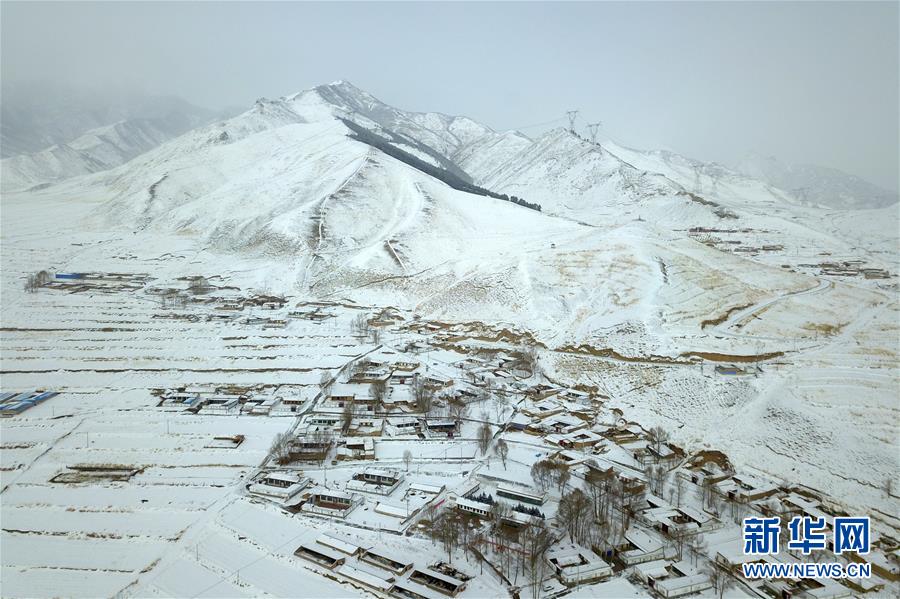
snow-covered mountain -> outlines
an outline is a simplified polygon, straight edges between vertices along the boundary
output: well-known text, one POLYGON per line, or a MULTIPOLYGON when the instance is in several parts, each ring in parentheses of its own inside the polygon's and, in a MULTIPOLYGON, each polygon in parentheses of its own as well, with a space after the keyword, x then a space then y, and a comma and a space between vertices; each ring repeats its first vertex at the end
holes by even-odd
POLYGON ((5 88, 2 109, 2 176, 0 180, 3 191, 17 190, 64 180, 68 178, 104 170, 120 165, 165 141, 211 121, 218 116, 214 112, 194 106, 178 98, 113 93, 103 96, 53 85, 5 88))
MULTIPOLYGON (((464 116, 453 116, 432 112, 413 112, 400 110, 387 105, 368 93, 345 81, 338 81, 329 85, 318 86, 314 91, 325 102, 339 110, 341 115, 364 125, 374 123, 380 128, 405 136, 427 146, 462 167, 466 161, 466 156, 472 156, 471 148, 475 144, 482 145, 490 143, 514 143, 518 140, 528 141, 523 134, 508 135, 499 133, 484 125, 464 116)), ((308 93, 302 92, 293 99, 308 93)))
POLYGON ((157 121, 138 119, 116 123, 91 130, 69 142, 52 146, 36 153, 19 155, 4 159, 0 162, 2 187, 4 191, 29 188, 37 185, 53 183, 81 175, 102 171, 122 164, 171 138, 177 129, 161 128, 157 121))
POLYGON ((56 145, 67 144, 91 131, 125 121, 150 121, 157 130, 167 133, 168 139, 217 118, 216 112, 195 106, 178 97, 154 95, 106 89, 101 92, 74 88, 56 83, 19 83, 14 84, 3 83, 3 101, 0 107, 0 157, 5 158, 23 154, 33 154, 56 145))
POLYGON ((887 207, 898 202, 898 193, 879 187, 857 176, 832 168, 807 164, 786 164, 774 157, 750 154, 736 165, 736 170, 750 177, 763 181, 787 191, 803 203, 841 209, 867 209, 887 207))
MULTIPOLYGON (((120 271, 135 254, 162 280, 200 273, 221 278, 241 287, 281 292, 297 298, 346 299, 367 306, 398 306, 424 318, 487 324, 527 333, 556 354, 554 368, 589 385, 606 385, 605 372, 636 367, 634 378, 611 394, 611 401, 637 403, 644 416, 682 423, 680 440, 698 447, 711 441, 765 471, 774 461, 784 473, 799 461, 816 465, 819 485, 840 485, 864 464, 878 463, 870 482, 891 469, 893 450, 888 441, 841 463, 821 454, 820 435, 849 438, 842 419, 851 418, 861 431, 875 425, 866 410, 850 410, 838 384, 822 386, 814 368, 832 369, 831 361, 858 364, 860 370, 893 359, 875 335, 871 353, 852 336, 888 313, 890 298, 878 287, 894 281, 858 278, 847 284, 827 279, 803 265, 856 258, 895 271, 896 216, 887 210, 841 212, 802 205, 779 189, 727 169, 664 152, 643 152, 612 144, 595 145, 566 130, 552 130, 533 140, 516 132, 497 132, 464 117, 400 111, 343 81, 273 100, 261 99, 244 113, 173 138, 117 167, 22 192, 4 194, 4 235, 17 225, 5 215, 32 214, 34 205, 66 207, 66 230, 53 236, 62 249, 34 254, 70 269, 120 271), (686 360, 701 355, 718 362, 744 361, 770 354, 782 359, 734 385, 698 370, 686 360), (503 200, 503 194, 542 204, 540 212, 503 200), (825 352, 826 335, 832 335, 840 353, 825 352), (757 448, 759 431, 766 431, 771 448, 757 448), (865 237, 853 228, 865 222, 865 237)), ((885 383, 876 382, 866 400, 890 415, 885 383)), ((26 235, 10 247, 24 261, 33 260, 26 235)), ((46 223, 38 218, 29 225, 43 234, 46 223)))
MULTIPOLYGON (((752 243, 846 251, 859 241, 846 239, 765 186, 735 174, 713 172, 720 185, 702 197, 689 187, 696 164, 676 156, 595 145, 566 130, 553 130, 534 140, 515 133, 499 133, 464 118, 395 110, 343 81, 274 100, 261 99, 249 110, 228 120, 198 128, 142 154, 121 166, 35 191, 30 197, 87 197, 102 203, 92 218, 99 228, 127 228, 140 238, 174 234, 195 237, 207 250, 267 260, 266 271, 279 266, 269 285, 286 292, 354 295, 412 306, 441 317, 469 315, 495 321, 499 313, 547 338, 584 341, 615 322, 629 321, 641 327, 693 327, 726 302, 757 297, 763 287, 802 288, 804 277, 783 271, 764 256, 752 262, 698 243, 687 232, 696 227, 752 230, 752 243), (719 285, 703 293, 699 305, 665 316, 660 311, 674 287, 661 279, 660 265, 685 269, 719 285), (541 213, 503 200, 508 194, 543 205, 541 213), (726 273, 743 270, 741 278, 726 273)), ((669 345, 665 335, 653 335, 653 344, 669 345)))
MULTIPOLYGON (((569 131, 557 128, 533 140, 516 132, 499 133, 468 118, 397 110, 343 80, 274 100, 260 99, 251 109, 236 117, 197 129, 142 154, 122 166, 71 183, 109 201, 103 216, 127 227, 201 231, 209 244, 226 251, 248 250, 309 258, 317 267, 343 252, 358 253, 381 244, 381 251, 345 257, 344 264, 361 264, 377 255, 388 260, 378 267, 394 272, 403 261, 404 243, 400 238, 426 221, 416 219, 467 204, 496 208, 495 197, 516 196, 541 205, 544 214, 606 229, 644 222, 660 236, 697 227, 748 227, 766 231, 764 241, 771 244, 809 243, 841 251, 850 246, 780 190, 717 165, 698 162, 669 152, 645 152, 613 144, 596 145, 569 131), (353 217, 338 214, 344 207, 353 217)), ((37 171, 76 169, 99 172, 161 140, 159 134, 122 123, 34 157, 5 160, 12 181, 38 178, 37 171)), ((510 220, 532 220, 517 207, 500 204, 495 210, 510 211, 510 220)), ((445 230, 447 238, 469 238, 468 230, 445 230)))

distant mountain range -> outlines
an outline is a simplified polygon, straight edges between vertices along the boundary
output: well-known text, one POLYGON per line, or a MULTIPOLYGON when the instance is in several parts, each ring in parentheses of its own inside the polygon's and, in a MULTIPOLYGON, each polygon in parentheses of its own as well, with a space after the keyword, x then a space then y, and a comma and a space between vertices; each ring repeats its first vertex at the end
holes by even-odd
MULTIPOLYGON (((853 407, 857 388, 849 396, 844 370, 836 370, 826 395, 795 395, 820 377, 823 354, 804 361, 804 352, 817 351, 826 335, 846 345, 832 359, 843 369, 849 358, 862 365, 875 354, 859 354, 855 335, 868 330, 876 317, 883 318, 885 340, 895 311, 887 299, 896 283, 897 205, 865 210, 838 210, 807 205, 793 193, 728 168, 664 151, 642 151, 610 143, 596 144, 567 129, 553 129, 533 138, 517 132, 499 132, 465 117, 398 110, 344 81, 273 99, 259 99, 243 113, 196 127, 165 141, 128 121, 69 145, 81 150, 159 144, 114 167, 2 195, 4 214, 26 215, 27 229, 4 215, 4 252, 18 252, 34 271, 47 266, 46 252, 27 249, 56 243, 61 268, 121 272, 149 265, 162 281, 198 274, 220 277, 233 285, 302 300, 319 299, 369 307, 393 305, 423 319, 488 325, 511 339, 533 339, 559 350, 548 367, 572 369, 605 386, 608 368, 622 377, 609 395, 632 403, 634 389, 682 422, 693 443, 738 450, 758 468, 787 454, 806 464, 818 464, 817 485, 850 480, 861 463, 877 463, 868 476, 877 483, 893 466, 894 448, 870 438, 892 438, 884 427, 858 443, 875 449, 839 466, 840 478, 825 471, 838 463, 823 458, 820 432, 846 435, 833 424, 849 417, 853 431, 876 426, 853 407), (724 364, 763 360, 761 377, 717 377, 690 364, 699 355, 724 364), (44 207, 64 207, 72 217, 51 230, 44 207), (760 431, 778 431, 774 448, 757 443, 760 431), (841 271, 864 266, 879 275, 843 277, 841 271), (628 376, 621 368, 630 363, 642 366, 628 376), (603 362, 581 363, 579 356, 595 356, 603 362)), ((875 395, 876 418, 887 423, 893 394, 875 395)), ((107 157, 105 165, 125 158, 125 151, 107 157)), ((894 355, 878 346, 885 365, 894 355)))
MULTIPOLYGON (((682 191, 715 197, 722 189, 729 197, 758 198, 760 193, 807 205, 844 209, 882 208, 897 202, 897 194, 835 169, 806 165, 785 165, 772 158, 750 155, 732 170, 718 164, 701 162, 667 151, 641 151, 606 142, 602 148, 564 130, 554 130, 533 140, 518 131, 498 132, 467 117, 428 112, 409 112, 392 107, 345 81, 316 87, 315 94, 339 118, 344 118, 378 135, 388 134, 397 150, 450 173, 453 178, 533 203, 546 204, 552 210, 557 199, 564 196, 571 212, 580 201, 588 213, 598 194, 627 203, 637 197, 682 191)), ((104 171, 122 164, 186 132, 224 116, 175 98, 116 93, 103 96, 52 86, 31 86, 21 89, 4 90, 2 110, 2 190, 10 191, 59 182, 77 176, 104 171)), ((293 103, 309 92, 302 92, 280 101, 293 103)))
POLYGON ((767 157, 757 154, 750 154, 734 167, 739 172, 790 192, 803 203, 841 209, 865 209, 886 207, 898 202, 898 193, 881 188, 857 176, 832 168, 806 164, 798 165, 786 164, 771 156, 767 157))
POLYGON ((198 107, 176 97, 111 92, 107 94, 87 93, 56 85, 31 85, 22 87, 5 86, 3 92, 0 145, 2 152, 2 190, 22 189, 108 169, 121 164, 163 142, 224 115, 198 107))

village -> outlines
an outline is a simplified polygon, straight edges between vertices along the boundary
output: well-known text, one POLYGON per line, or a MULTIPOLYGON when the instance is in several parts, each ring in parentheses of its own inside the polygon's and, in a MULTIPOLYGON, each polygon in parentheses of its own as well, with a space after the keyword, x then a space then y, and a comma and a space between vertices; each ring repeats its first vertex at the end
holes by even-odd
POLYGON ((764 241, 770 231, 747 228, 715 228, 698 226, 688 229, 688 235, 699 242, 718 250, 744 256, 761 256, 771 263, 778 257, 790 259, 791 263, 780 263, 779 267, 786 270, 821 276, 844 281, 858 281, 863 284, 869 283, 880 289, 895 289, 897 275, 886 268, 870 265, 863 259, 853 256, 836 258, 829 252, 817 252, 815 256, 816 262, 801 261, 799 255, 787 255, 784 244, 764 241))
MULTIPOLYGON (((741 565, 758 557, 743 555, 740 523, 747 516, 845 516, 825 494, 808 487, 780 483, 737 471, 724 453, 712 449, 692 450, 676 445, 662 427, 644 427, 621 410, 609 407, 606 390, 555 380, 542 369, 542 352, 524 333, 473 324, 422 320, 402 310, 327 301, 305 302, 217 287, 205 277, 185 277, 177 287, 154 287, 147 274, 37 276, 39 285, 51 292, 127 293, 153 305, 152 319, 221 326, 225 337, 239 337, 238 330, 287 331, 298 321, 355 339, 356 347, 341 350, 344 357, 306 384, 267 381, 266 372, 254 374, 254 382, 197 382, 148 389, 147 404, 174 418, 262 419, 282 423, 262 463, 243 479, 242 492, 249 502, 275 510, 284 518, 310 522, 319 533, 290 549, 298 567, 374 596, 407 598, 476 597, 485 592, 478 579, 488 575, 512 597, 574 596, 598 585, 654 597, 717 596, 835 598, 896 592, 900 583, 900 541, 876 529, 872 553, 840 556, 871 565, 872 577, 834 581, 786 579, 750 581, 741 576, 741 565), (359 532, 426 541, 431 550, 409 555, 383 550, 359 532)), ((126 483, 141 470, 125 466, 89 467, 75 465, 55 474, 55 484, 88 484, 101 479, 126 483)), ((13 416, 56 395, 52 390, 4 392, 4 415, 13 416)), ((239 433, 210 438, 204 447, 240 452, 245 436, 239 433)), ((801 561, 804 556, 786 549, 761 561, 801 561)), ((717 366, 717 374, 734 374, 728 368, 717 366)))

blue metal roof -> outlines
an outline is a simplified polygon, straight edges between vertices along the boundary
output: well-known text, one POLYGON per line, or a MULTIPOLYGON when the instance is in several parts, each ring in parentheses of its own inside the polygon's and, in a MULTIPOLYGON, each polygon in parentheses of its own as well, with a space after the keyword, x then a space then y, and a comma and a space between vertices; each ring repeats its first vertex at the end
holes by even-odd
POLYGON ((29 399, 35 402, 41 402, 51 398, 59 394, 58 392, 52 391, 47 391, 39 394, 29 399))

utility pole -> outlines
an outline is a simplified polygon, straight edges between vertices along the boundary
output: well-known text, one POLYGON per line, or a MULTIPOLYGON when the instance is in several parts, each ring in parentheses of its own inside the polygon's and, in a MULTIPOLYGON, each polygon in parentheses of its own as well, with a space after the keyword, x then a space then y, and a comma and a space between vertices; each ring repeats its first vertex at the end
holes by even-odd
POLYGON ((569 122, 569 129, 573 134, 575 131, 575 121, 577 117, 579 111, 577 110, 571 110, 567 111, 567 115, 569 122))
POLYGON ((596 140, 598 131, 603 122, 599 121, 595 123, 591 123, 587 125, 590 133, 592 143, 596 144, 596 140))

